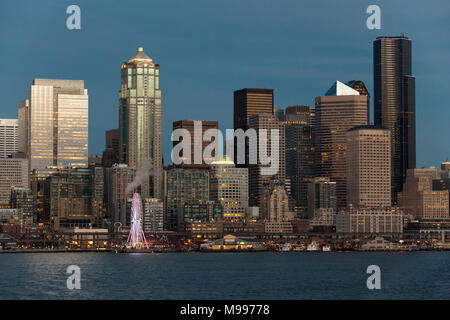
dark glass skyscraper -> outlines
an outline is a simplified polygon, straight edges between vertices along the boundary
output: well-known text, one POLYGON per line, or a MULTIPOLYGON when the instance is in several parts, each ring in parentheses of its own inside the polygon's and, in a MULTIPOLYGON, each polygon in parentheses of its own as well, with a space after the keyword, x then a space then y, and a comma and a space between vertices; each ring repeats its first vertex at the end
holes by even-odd
POLYGON ((412 75, 411 58, 411 40, 402 35, 393 37, 379 37, 373 42, 374 64, 374 119, 375 125, 381 125, 391 131, 392 173, 392 190, 394 203, 397 198, 397 193, 401 191, 406 174, 407 169, 415 168, 416 162, 415 123, 415 79, 412 75))
POLYGON ((313 113, 310 106, 291 106, 286 108, 286 113, 282 122, 285 126, 286 142, 286 177, 290 179, 291 188, 291 192, 294 202, 294 208, 297 213, 306 213, 307 207, 307 189, 308 183, 312 181, 314 177, 314 147, 312 135, 312 129, 311 118, 313 113))
MULTIPOLYGON (((249 127, 251 116, 265 113, 274 114, 273 93, 273 89, 262 89, 246 88, 240 90, 234 91, 234 130, 241 129, 245 132, 249 127)), ((245 148, 245 165, 239 164, 237 160, 237 156, 236 141, 235 142, 234 161, 237 167, 248 167, 248 153, 249 149, 248 145, 248 141, 246 141, 245 148)))

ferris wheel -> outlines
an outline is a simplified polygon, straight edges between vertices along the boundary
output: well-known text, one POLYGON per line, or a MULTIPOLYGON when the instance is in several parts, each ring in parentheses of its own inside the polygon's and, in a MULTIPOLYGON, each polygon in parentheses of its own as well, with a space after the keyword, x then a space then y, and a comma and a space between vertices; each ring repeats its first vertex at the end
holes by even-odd
POLYGON ((133 196, 131 208, 131 224, 130 233, 128 237, 127 243, 127 247, 132 248, 140 249, 145 247, 148 248, 142 226, 142 214, 141 216, 142 208, 141 199, 139 194, 135 193, 133 196))

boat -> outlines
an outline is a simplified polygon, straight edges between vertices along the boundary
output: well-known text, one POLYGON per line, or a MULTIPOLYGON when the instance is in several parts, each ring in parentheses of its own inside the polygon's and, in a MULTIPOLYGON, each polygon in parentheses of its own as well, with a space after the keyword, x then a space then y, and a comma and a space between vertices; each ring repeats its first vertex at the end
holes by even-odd
POLYGON ((323 246, 322 247, 322 252, 330 252, 331 251, 331 247, 329 245, 325 245, 323 246))
POLYGON ((287 252, 291 250, 291 245, 290 243, 286 243, 282 245, 281 246, 279 250, 279 251, 283 252, 287 252))
POLYGON ((311 242, 311 243, 307 245, 307 249, 305 250, 310 251, 319 251, 319 247, 317 243, 314 241, 311 242))

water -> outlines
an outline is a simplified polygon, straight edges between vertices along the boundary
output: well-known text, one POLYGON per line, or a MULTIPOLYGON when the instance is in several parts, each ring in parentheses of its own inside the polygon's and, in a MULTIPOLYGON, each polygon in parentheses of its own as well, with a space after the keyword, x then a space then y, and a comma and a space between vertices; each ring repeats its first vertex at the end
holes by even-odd
POLYGON ((309 253, 286 253, 260 252, 256 253, 190 253, 144 254, 82 253, 56 253, 0 254, 0 299, 271 299, 450 299, 450 252, 360 253, 355 252, 309 253), (381 290, 370 290, 366 288, 367 266, 377 264, 381 269, 381 290), (68 290, 66 268, 73 263, 81 268, 81 290, 68 290))

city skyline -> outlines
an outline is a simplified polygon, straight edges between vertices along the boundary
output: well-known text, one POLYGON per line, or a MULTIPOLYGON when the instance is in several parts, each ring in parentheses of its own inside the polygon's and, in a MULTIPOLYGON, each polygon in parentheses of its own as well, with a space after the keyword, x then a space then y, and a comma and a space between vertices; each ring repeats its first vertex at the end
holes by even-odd
MULTIPOLYGON (((325 30, 329 25, 320 27, 314 37, 308 37, 304 28, 312 21, 303 19, 301 23, 295 21, 292 14, 287 14, 285 2, 275 9, 286 14, 286 22, 280 25, 278 18, 266 17, 268 27, 262 25, 269 6, 263 2, 252 17, 262 29, 249 28, 234 40, 245 44, 243 52, 220 53, 215 44, 226 44, 215 39, 229 34, 221 28, 229 20, 219 19, 216 26, 203 37, 196 30, 188 29, 185 33, 191 39, 197 37, 198 50, 211 49, 197 56, 191 52, 170 53, 168 49, 187 49, 177 35, 184 34, 180 30, 160 28, 154 31, 143 28, 131 36, 116 50, 112 50, 113 39, 107 37, 102 47, 92 43, 93 29, 100 22, 104 23, 100 34, 105 35, 107 28, 114 28, 105 17, 93 22, 88 13, 96 4, 80 2, 86 22, 79 33, 71 33, 62 25, 60 30, 48 30, 50 39, 61 39, 53 57, 43 58, 39 50, 20 50, 26 43, 13 44, 6 34, 2 35, 4 41, 11 44, 11 48, 6 48, 0 55, 12 55, 11 50, 20 52, 18 59, 29 61, 33 57, 42 62, 30 66, 26 61, 23 69, 10 78, 2 77, 0 81, 6 92, 5 103, 8 107, 1 109, 0 118, 17 118, 17 102, 27 98, 27 90, 33 78, 82 79, 89 90, 90 106, 89 153, 101 154, 104 148, 104 131, 114 128, 117 121, 117 96, 120 86, 118 79, 118 66, 132 55, 138 46, 144 47, 149 55, 160 64, 164 72, 161 78, 161 87, 165 88, 163 122, 163 143, 165 164, 170 164, 170 130, 173 121, 185 119, 206 120, 219 120, 219 128, 232 128, 232 91, 247 87, 274 88, 274 104, 283 107, 299 104, 311 105, 315 96, 324 95, 323 89, 333 81, 363 80, 373 98, 372 65, 372 42, 378 35, 399 35, 403 33, 413 41, 413 73, 416 78, 417 134, 417 167, 432 165, 436 166, 448 156, 445 140, 436 139, 445 134, 445 116, 447 111, 440 101, 445 101, 444 90, 433 85, 436 81, 445 85, 439 76, 448 73, 442 63, 442 57, 436 55, 436 39, 427 36, 427 32, 436 28, 425 26, 422 20, 417 21, 417 26, 406 23, 414 11, 385 2, 380 3, 383 13, 382 30, 370 31, 365 26, 365 4, 356 4, 339 11, 328 10, 325 14, 332 18, 330 23, 338 21, 350 14, 355 18, 332 30, 325 30), (283 32, 277 43, 284 52, 268 47, 262 33, 283 32), (89 70, 93 65, 86 56, 96 57, 97 53, 102 60, 95 59, 98 75, 89 70), (75 50, 75 46, 86 41, 89 49, 86 53, 75 50), (197 85, 198 91, 192 92, 192 85, 185 80, 188 74, 192 74, 191 82, 197 85), (50 59, 55 65, 55 71, 45 67, 45 59, 50 59), (72 67, 58 67, 70 57, 72 67), (61 59, 68 49, 77 52, 61 59), (255 40, 246 42, 251 36, 261 34, 255 40), (189 54, 189 64, 180 58, 189 54), (440 113, 441 117, 436 117, 431 108, 440 113), (441 141, 438 146, 427 141, 441 141), (324 31, 328 31, 325 37, 318 40, 324 31), (165 34, 172 41, 163 40, 165 34), (227 64, 234 67, 227 71, 227 64), (271 26, 273 31, 265 29, 271 26), (315 51, 316 57, 310 56, 315 51)), ((313 4, 294 7, 293 11, 301 17, 307 12, 316 8, 313 4)), ((44 27, 56 27, 58 22, 51 15, 44 27)), ((433 13, 438 25, 445 14, 433 13)), ((444 44, 438 44, 443 56, 449 48, 444 44)), ((195 16, 195 6, 184 14, 188 17, 195 16)), ((211 16, 217 16, 220 7, 208 10, 211 16)), ((171 9, 169 5, 156 3, 162 11, 171 9)), ((115 30, 118 36, 130 30, 122 24, 123 30, 115 30)), ((236 16, 237 27, 243 20, 241 13, 236 16)), ((116 8, 110 7, 110 18, 116 14, 116 8)), ((10 67, 6 65, 4 74, 9 74, 10 67)), ((227 10, 232 10, 236 4, 231 3, 227 10)), ((373 123, 373 102, 370 114, 373 123)), ((196 26, 206 22, 200 19, 196 26)), ((46 8, 44 4, 37 12, 46 8)), ((19 27, 12 22, 13 29, 19 27)))

